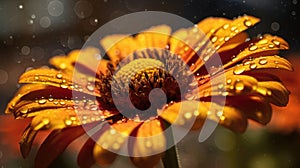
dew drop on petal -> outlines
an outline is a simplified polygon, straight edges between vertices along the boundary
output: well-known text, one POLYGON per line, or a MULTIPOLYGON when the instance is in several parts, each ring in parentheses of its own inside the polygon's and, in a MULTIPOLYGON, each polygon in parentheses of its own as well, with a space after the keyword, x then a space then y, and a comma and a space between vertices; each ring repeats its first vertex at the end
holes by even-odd
POLYGON ((261 45, 269 43, 268 42, 268 40, 266 39, 262 39, 264 40, 261 40, 257 43, 261 45))
POLYGON ((276 40, 271 41, 276 45, 279 46, 280 44, 280 42, 276 40))
POLYGON ((37 102, 40 104, 44 104, 48 101, 45 99, 41 99, 37 102))
POLYGON ((192 116, 192 114, 188 112, 184 114, 184 116, 186 119, 190 119, 192 116))
POLYGON ((55 78, 62 79, 62 77, 63 77, 61 73, 59 73, 55 76, 57 77, 55 78))
POLYGON ((250 52, 251 51, 255 51, 258 47, 255 45, 251 45, 253 46, 249 47, 250 52))
POLYGON ((73 122, 71 121, 73 120, 67 119, 66 118, 64 122, 66 126, 71 126, 73 122))
POLYGON ((61 84, 60 87, 65 89, 69 87, 68 86, 64 84, 61 84))
POLYGON ((21 113, 26 114, 28 111, 28 109, 24 109, 20 110, 21 113))
POLYGON ((249 65, 250 69, 256 69, 257 67, 258 66, 254 63, 252 63, 249 65))
POLYGON ((211 42, 214 43, 217 41, 218 37, 217 36, 213 36, 211 39, 211 42))
POLYGON ((235 89, 238 91, 242 91, 244 88, 245 87, 243 82, 239 81, 235 83, 235 89))
POLYGON ((248 27, 252 26, 252 22, 250 20, 246 19, 244 22, 244 25, 248 27))
POLYGON ((234 74, 237 75, 238 75, 244 72, 245 71, 245 67, 239 65, 235 67, 233 71, 234 74))
POLYGON ((146 140, 145 145, 146 147, 151 148, 152 146, 152 142, 150 140, 146 140))
POLYGON ((264 65, 268 63, 266 62, 268 62, 266 58, 263 58, 259 60, 259 64, 264 65))

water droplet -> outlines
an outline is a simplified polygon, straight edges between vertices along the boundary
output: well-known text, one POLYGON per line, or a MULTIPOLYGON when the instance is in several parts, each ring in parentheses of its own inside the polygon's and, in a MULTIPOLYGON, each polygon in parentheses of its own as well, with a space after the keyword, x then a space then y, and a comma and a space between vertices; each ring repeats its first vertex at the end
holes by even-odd
POLYGON ((73 122, 71 122, 73 121, 69 119, 65 119, 65 121, 64 121, 66 126, 71 126, 73 122))
POLYGON ((278 31, 280 28, 280 26, 278 22, 273 22, 271 25, 271 29, 274 31, 278 31))
POLYGON ((264 65, 268 63, 266 62, 268 62, 266 58, 263 58, 259 60, 259 64, 264 65))
POLYGON ((9 77, 8 73, 4 70, 0 69, 0 84, 5 84, 8 80, 9 77))
POLYGON ((92 92, 93 90, 94 92, 94 86, 90 84, 86 86, 87 89, 92 92))
POLYGON ((150 140, 146 140, 145 145, 146 147, 151 148, 152 146, 152 142, 150 140))
POLYGON ((184 116, 186 119, 190 119, 192 116, 192 114, 188 112, 184 114, 184 116))
POLYGON ((225 30, 229 27, 229 24, 225 24, 223 27, 224 31, 225 30))
POLYGON ((50 101, 50 102, 54 100, 51 96, 50 98, 49 96, 48 101, 50 101))
POLYGON ((258 43, 258 44, 263 45, 268 43, 268 40, 266 39, 262 39, 264 40, 260 40, 258 43))
POLYGON ((19 9, 23 9, 24 7, 21 3, 18 7, 19 9))
POLYGON ((268 48, 269 47, 270 48, 274 48, 274 45, 273 44, 269 44, 268 48))
POLYGON ((41 18, 39 22, 40 26, 44 28, 48 28, 51 24, 51 21, 49 17, 45 16, 41 18))
POLYGON ((64 7, 63 3, 58 0, 54 0, 50 2, 49 1, 48 7, 47 7, 49 15, 56 17, 60 16, 63 12, 64 11, 64 7))
POLYGON ((213 36, 211 39, 211 42, 214 43, 217 41, 218 37, 217 36, 213 36))
POLYGON ((236 26, 232 26, 231 29, 231 31, 234 31, 238 28, 236 26))
POLYGON ((238 80, 235 84, 235 89, 238 91, 242 91, 244 88, 245 87, 243 82, 239 81, 238 80))
POLYGON ((112 147, 114 150, 118 150, 120 148, 120 144, 118 143, 114 143, 112 146, 112 147))
POLYGON ((60 101, 59 103, 60 105, 64 105, 67 104, 63 101, 60 101))
POLYGON ((61 84, 60 87, 64 89, 67 89, 69 87, 65 84, 61 84))
POLYGON ((258 66, 254 63, 252 63, 249 65, 250 69, 256 69, 257 67, 258 66))
POLYGON ((193 114, 195 115, 193 116, 197 116, 201 113, 197 110, 195 110, 193 114))
POLYGON ((252 22, 250 20, 246 19, 244 22, 244 25, 248 27, 252 26, 252 22))
POLYGON ((227 38, 226 36, 224 40, 226 41, 230 40, 230 37, 227 36, 227 38))
POLYGON ((249 49, 251 51, 255 51, 258 47, 256 45, 252 45, 249 49))
POLYGON ((280 42, 276 40, 271 41, 277 46, 281 45, 280 44, 280 42))
POLYGON ((233 79, 227 79, 226 83, 229 84, 231 84, 232 80, 233 79))
POLYGON ((21 109, 20 112, 24 114, 26 114, 28 111, 28 109, 21 109))
POLYGON ((48 101, 45 99, 41 99, 37 102, 40 104, 44 104, 48 101))
POLYGON ((59 73, 55 76, 59 79, 61 79, 63 77, 61 73, 59 73))
POLYGON ((217 111, 216 114, 216 116, 220 118, 222 115, 223 117, 223 111, 217 111))
POLYGON ((244 67, 240 65, 239 65, 235 67, 233 71, 234 74, 237 75, 238 75, 244 72, 245 71, 245 67, 244 67))

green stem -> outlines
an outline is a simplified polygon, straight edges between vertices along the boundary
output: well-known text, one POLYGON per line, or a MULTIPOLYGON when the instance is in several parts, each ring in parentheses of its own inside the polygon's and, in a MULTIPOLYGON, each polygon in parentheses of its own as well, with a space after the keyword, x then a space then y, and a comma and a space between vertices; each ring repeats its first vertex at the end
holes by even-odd
MULTIPOLYGON (((177 148, 174 142, 174 137, 172 131, 169 131, 166 136, 167 138, 167 143, 168 145, 172 145, 172 147, 168 149, 165 153, 164 157, 162 159, 162 163, 163 161, 164 168, 180 168, 179 161, 179 156, 177 152, 177 148)), ((170 124, 166 122, 164 122, 164 124, 167 128, 171 129, 170 126, 170 124)))
POLYGON ((176 145, 174 145, 174 146, 170 148, 165 152, 165 156, 162 159, 162 163, 163 161, 164 168, 180 168, 179 163, 179 159, 178 157, 176 145))

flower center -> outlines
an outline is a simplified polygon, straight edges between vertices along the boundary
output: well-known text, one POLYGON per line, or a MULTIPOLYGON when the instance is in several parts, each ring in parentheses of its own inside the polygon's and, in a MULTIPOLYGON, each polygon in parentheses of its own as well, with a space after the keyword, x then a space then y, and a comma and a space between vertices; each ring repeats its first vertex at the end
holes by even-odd
POLYGON ((113 105, 127 118, 137 118, 141 120, 146 120, 157 115, 157 109, 161 108, 172 101, 176 102, 181 100, 181 94, 183 94, 187 91, 188 85, 191 80, 188 74, 184 69, 184 64, 179 57, 167 51, 155 49, 147 49, 136 52, 122 60, 119 64, 110 80, 110 89, 111 97, 101 96, 109 102, 113 102, 113 105), (180 88, 180 84, 184 86, 184 89, 180 88), (181 82, 177 82, 179 78, 181 82))

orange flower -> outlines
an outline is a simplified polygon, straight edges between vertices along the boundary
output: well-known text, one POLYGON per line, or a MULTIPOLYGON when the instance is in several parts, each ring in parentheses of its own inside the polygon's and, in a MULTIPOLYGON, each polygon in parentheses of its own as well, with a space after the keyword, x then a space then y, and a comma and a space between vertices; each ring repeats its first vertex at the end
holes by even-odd
POLYGON ((288 44, 281 38, 270 35, 266 35, 249 40, 247 35, 244 31, 257 23, 259 19, 249 16, 243 16, 232 20, 221 18, 208 18, 198 23, 195 27, 178 30, 171 35, 171 28, 165 25, 153 27, 135 36, 117 35, 109 36, 101 40, 102 47, 107 50, 108 60, 97 60, 95 55, 99 54, 99 50, 92 48, 87 48, 81 51, 73 51, 67 56, 58 56, 51 59, 50 63, 59 70, 41 68, 28 71, 21 76, 19 82, 25 83, 7 107, 7 113, 13 113, 17 119, 32 117, 31 123, 25 130, 20 143, 23 156, 27 156, 35 136, 40 130, 49 129, 53 130, 41 146, 36 156, 36 167, 43 167, 49 165, 71 142, 87 132, 91 132, 90 137, 81 149, 78 156, 78 163, 80 167, 88 167, 96 163, 102 165, 111 164, 123 147, 128 148, 133 163, 138 167, 152 167, 159 162, 170 141, 164 134, 169 125, 185 126, 189 121, 193 121, 192 129, 198 129, 202 127, 206 118, 218 122, 222 125, 236 132, 244 132, 247 126, 247 118, 262 124, 269 123, 271 116, 271 103, 280 106, 285 106, 288 102, 288 91, 276 76, 276 69, 292 70, 291 64, 287 60, 275 55, 279 50, 288 49, 288 44), (205 33, 207 39, 197 36, 200 30, 205 33), (214 59, 221 59, 222 65, 214 64, 214 59), (210 110, 212 106, 222 110, 214 111, 210 110), (131 137, 144 138, 143 142, 131 137), (98 67, 96 72, 90 67, 98 67), (224 108, 221 100, 225 98, 224 108), (189 65, 189 69, 184 69, 185 65, 189 65))

